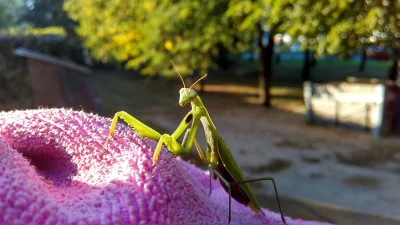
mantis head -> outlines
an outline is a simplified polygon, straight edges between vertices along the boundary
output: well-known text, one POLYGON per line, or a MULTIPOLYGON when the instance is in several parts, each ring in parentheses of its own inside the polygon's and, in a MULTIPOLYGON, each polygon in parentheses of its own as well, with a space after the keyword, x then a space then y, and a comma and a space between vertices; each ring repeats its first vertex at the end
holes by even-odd
POLYGON ((177 68, 171 59, 171 62, 181 79, 183 84, 183 88, 181 88, 179 92, 180 96, 179 101, 179 105, 182 107, 186 105, 188 103, 192 102, 198 95, 196 91, 192 89, 193 86, 201 80, 205 78, 208 75, 206 74, 200 78, 194 83, 189 87, 191 88, 186 88, 185 83, 177 68))
POLYGON ((180 96, 179 101, 179 105, 182 107, 194 100, 197 96, 198 95, 196 91, 190 88, 181 88, 179 92, 180 96))

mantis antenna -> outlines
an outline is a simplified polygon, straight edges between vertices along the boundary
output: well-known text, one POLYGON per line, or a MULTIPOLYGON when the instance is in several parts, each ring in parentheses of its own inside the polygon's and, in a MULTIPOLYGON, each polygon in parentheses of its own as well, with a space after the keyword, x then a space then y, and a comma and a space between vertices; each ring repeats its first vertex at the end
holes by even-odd
POLYGON ((185 84, 183 79, 176 66, 173 62, 174 61, 170 60, 178 74, 182 81, 184 89, 185 88, 185 84))
POLYGON ((189 89, 190 89, 197 83, 203 79, 208 75, 206 74, 200 78, 194 83, 191 85, 189 89))

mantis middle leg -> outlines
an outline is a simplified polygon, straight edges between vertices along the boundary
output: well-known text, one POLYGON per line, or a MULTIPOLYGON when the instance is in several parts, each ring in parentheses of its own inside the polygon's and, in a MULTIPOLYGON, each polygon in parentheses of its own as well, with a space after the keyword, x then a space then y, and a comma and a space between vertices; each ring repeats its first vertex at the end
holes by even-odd
POLYGON ((155 165, 157 160, 163 144, 166 146, 169 151, 175 155, 183 155, 187 154, 190 150, 195 140, 195 136, 200 122, 200 117, 203 115, 198 111, 192 109, 184 118, 179 125, 172 135, 166 134, 161 135, 160 139, 157 146, 153 156, 153 166, 155 165), (182 134, 186 130, 183 140, 181 145, 176 141, 182 134), (192 122, 192 126, 188 129, 187 128, 190 122, 192 122))

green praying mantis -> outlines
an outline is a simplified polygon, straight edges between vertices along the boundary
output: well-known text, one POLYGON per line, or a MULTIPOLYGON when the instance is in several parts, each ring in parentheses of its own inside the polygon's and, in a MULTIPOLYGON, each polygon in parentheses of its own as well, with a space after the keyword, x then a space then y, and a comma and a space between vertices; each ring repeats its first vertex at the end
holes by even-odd
POLYGON ((236 201, 249 207, 256 213, 260 213, 265 216, 258 201, 248 185, 248 183, 266 180, 272 181, 282 221, 286 224, 282 211, 278 194, 275 182, 272 177, 268 177, 246 180, 232 154, 222 137, 219 134, 205 106, 195 90, 191 89, 195 84, 207 76, 206 74, 194 83, 190 88, 186 88, 185 83, 175 64, 171 61, 175 69, 181 78, 183 85, 179 92, 180 96, 178 104, 182 107, 189 103, 191 104, 191 110, 183 119, 173 134, 161 134, 141 122, 124 111, 117 112, 113 118, 111 123, 109 135, 104 144, 102 151, 102 155, 110 137, 114 137, 114 132, 118 119, 123 119, 126 123, 140 134, 151 139, 158 141, 153 157, 153 168, 156 164, 163 145, 175 156, 184 155, 188 154, 194 143, 201 160, 207 165, 210 171, 210 184, 209 197, 211 193, 211 184, 212 178, 217 179, 218 176, 220 182, 229 195, 229 201, 228 224, 230 224, 231 218, 231 198, 233 197, 236 201), (206 152, 205 156, 195 137, 200 123, 201 122, 204 129, 206 140, 206 152), (185 132, 182 142, 178 143, 178 138, 184 133, 185 132), (191 128, 188 127, 191 122, 191 128))

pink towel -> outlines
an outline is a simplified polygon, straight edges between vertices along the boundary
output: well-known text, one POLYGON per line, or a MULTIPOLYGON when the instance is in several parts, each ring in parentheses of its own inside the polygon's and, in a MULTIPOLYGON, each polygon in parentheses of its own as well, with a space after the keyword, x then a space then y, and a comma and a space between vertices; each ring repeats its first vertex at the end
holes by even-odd
MULTIPOLYGON (((101 153, 102 145, 108 135, 110 119, 83 112, 63 109, 41 109, 35 110, 4 112, 0 113, 0 224, 50 224, 178 224, 227 224, 228 216, 228 196, 218 181, 214 181, 211 196, 207 196, 209 185, 207 172, 176 158, 172 158, 170 153, 163 149, 156 167, 152 169, 152 155, 156 145, 155 141, 141 137, 131 129, 121 124, 117 126, 115 134, 117 141, 111 139, 103 157, 101 153), (53 184, 45 183, 45 179, 53 184)), ((232 201, 232 224, 282 224, 279 214, 264 209, 266 216, 254 213, 250 208, 232 201)), ((323 224, 323 223, 294 220, 286 217, 288 224, 323 224)))

